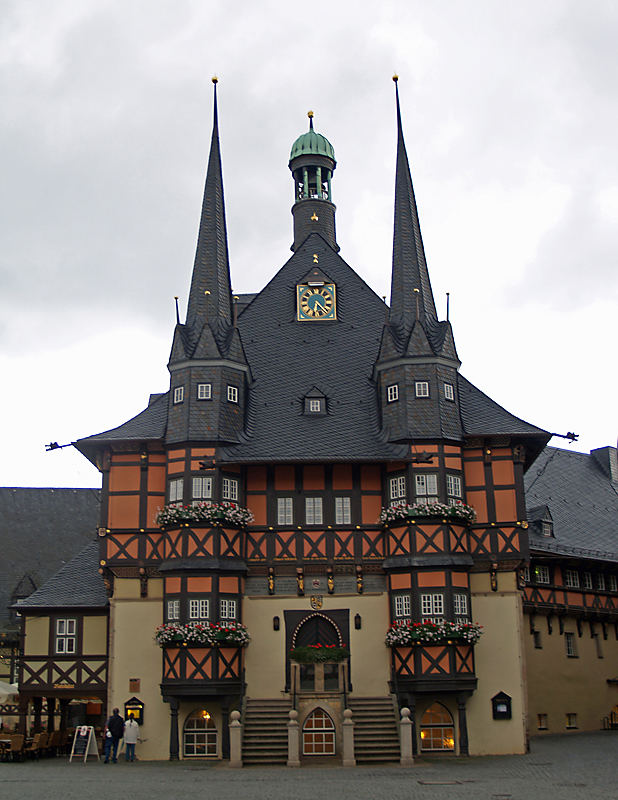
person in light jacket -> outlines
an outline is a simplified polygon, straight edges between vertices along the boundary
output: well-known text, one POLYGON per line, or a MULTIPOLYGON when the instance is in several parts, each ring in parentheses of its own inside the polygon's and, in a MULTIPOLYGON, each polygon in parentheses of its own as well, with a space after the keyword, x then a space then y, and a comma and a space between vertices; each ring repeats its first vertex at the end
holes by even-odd
POLYGON ((130 712, 124 725, 124 731, 125 753, 126 761, 135 761, 135 746, 139 739, 140 728, 138 724, 130 712))

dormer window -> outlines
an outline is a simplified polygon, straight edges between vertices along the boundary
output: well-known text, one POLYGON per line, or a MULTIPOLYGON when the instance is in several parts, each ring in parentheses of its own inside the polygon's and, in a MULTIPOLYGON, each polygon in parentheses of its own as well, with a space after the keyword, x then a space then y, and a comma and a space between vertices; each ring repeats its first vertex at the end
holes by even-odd
POLYGON ((309 411, 312 413, 319 413, 322 409, 322 401, 319 399, 309 399, 309 411))
POLYGON ((417 398, 429 398, 429 382, 425 381, 415 381, 415 394, 417 398))
POLYGON ((197 400, 212 400, 212 384, 208 383, 197 383, 197 400))
POLYGON ((327 412, 327 407, 326 398, 322 392, 317 387, 313 387, 303 398, 303 412, 305 415, 316 416, 324 416, 327 412))
POLYGON ((231 385, 227 385, 227 398, 228 402, 233 403, 238 403, 238 387, 231 385))
POLYGON ((547 536, 549 537, 553 536, 553 523, 549 521, 543 520, 541 523, 541 532, 543 536, 547 536))
POLYGON ((173 403, 176 404, 182 403, 184 400, 184 386, 179 386, 174 388, 173 393, 173 403))
POLYGON ((398 384, 394 384, 387 387, 387 403, 391 403, 399 400, 399 391, 398 384))

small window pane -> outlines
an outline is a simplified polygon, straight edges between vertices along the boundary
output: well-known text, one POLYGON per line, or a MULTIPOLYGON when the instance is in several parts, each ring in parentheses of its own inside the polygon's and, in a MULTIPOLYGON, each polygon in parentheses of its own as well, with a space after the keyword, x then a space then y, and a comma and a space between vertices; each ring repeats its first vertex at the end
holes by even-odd
POLYGON ((445 399, 452 401, 454 400, 454 392, 453 385, 449 383, 444 383, 444 389, 445 399))
POLYGON ((222 496, 224 500, 237 501, 238 499, 238 480, 229 478, 222 478, 222 496))
POLYGON ((170 621, 178 620, 180 615, 180 602, 177 598, 176 600, 167 600, 167 620, 170 621))
POLYGON ((212 385, 209 383, 197 383, 197 400, 210 400, 212 396, 212 385))
POLYGON ((322 505, 322 500, 321 496, 316 498, 305 498, 305 521, 307 525, 322 524, 323 520, 322 505))
POLYGON ((425 381, 417 381, 415 384, 415 391, 416 397, 429 397, 429 383, 425 381))
POLYGON ((396 595, 394 599, 395 603, 395 617, 411 617, 411 599, 410 595, 396 595))
POLYGON ((462 616, 467 616, 468 612, 467 594, 455 593, 454 596, 454 611, 455 615, 462 616))
POLYGON ((393 402, 398 400, 399 393, 398 392, 398 385, 394 384, 387 387, 387 402, 393 402))
POLYGON ((194 477, 192 481, 192 489, 193 499, 212 499, 212 477, 194 477))
POLYGON ((338 525, 351 523, 351 501, 349 497, 335 497, 335 523, 338 525))
POLYGON ((437 475, 433 474, 416 474, 415 479, 416 497, 417 501, 422 503, 435 502, 438 500, 437 493, 437 475))
POLYGON ((460 477, 452 474, 447 474, 446 478, 447 488, 447 496, 459 499, 462 497, 462 482, 460 477))
POLYGON ((174 387, 173 394, 173 403, 175 404, 182 403, 184 399, 184 386, 174 387))
POLYGON ((169 488, 169 503, 180 502, 183 500, 183 479, 175 479, 170 481, 169 488))
POLYGON ((234 386, 228 385, 227 390, 227 398, 229 402, 236 403, 238 402, 238 388, 234 386))
POLYGON ((589 589, 589 590, 593 589, 593 585, 592 574, 588 572, 584 572, 583 575, 583 584, 585 589, 589 589))
POLYGON ((203 620, 208 619, 209 615, 209 601, 206 599, 191 599, 189 602, 189 618, 203 620))
POLYGON ((566 570, 565 575, 565 582, 567 587, 574 588, 578 588, 580 584, 579 579, 579 575, 577 571, 573 570, 566 570))
POLYGON ((405 476, 400 476, 389 479, 389 491, 391 500, 398 500, 406 498, 406 481, 405 476))
POLYGON ((535 579, 537 583, 542 584, 549 584, 550 580, 549 567, 544 565, 539 565, 534 568, 535 579))
POLYGON ((313 413, 316 413, 321 411, 321 400, 319 399, 310 399, 309 402, 309 411, 313 413))
POLYGON ((277 525, 289 525, 293 524, 293 498, 277 498, 277 525))
POLYGON ((236 612, 237 605, 236 600, 232 599, 220 599, 220 620, 235 620, 237 615, 236 612))
POLYGON ((605 580, 605 576, 602 574, 598 574, 597 577, 597 589, 601 591, 605 591, 606 585, 605 580))

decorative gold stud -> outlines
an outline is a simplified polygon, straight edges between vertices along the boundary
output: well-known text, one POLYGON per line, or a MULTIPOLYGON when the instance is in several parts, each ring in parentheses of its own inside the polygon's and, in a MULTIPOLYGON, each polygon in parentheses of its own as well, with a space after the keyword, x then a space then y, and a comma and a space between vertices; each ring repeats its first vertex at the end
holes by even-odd
POLYGON ((313 263, 319 263, 318 255, 319 254, 315 253, 313 255, 313 263))
POLYGON ((310 219, 313 221, 318 221, 318 215, 314 212, 311 217, 310 219))

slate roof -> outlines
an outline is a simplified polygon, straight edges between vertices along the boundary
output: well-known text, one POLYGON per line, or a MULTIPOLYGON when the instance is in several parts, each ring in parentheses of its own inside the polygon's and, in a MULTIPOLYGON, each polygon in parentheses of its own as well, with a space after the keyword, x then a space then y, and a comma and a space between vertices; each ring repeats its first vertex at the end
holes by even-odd
POLYGON ((95 538, 73 558, 58 571, 40 588, 28 598, 19 604, 19 609, 58 608, 105 608, 108 604, 108 599, 102 578, 98 572, 99 564, 99 549, 98 542, 95 538))
POLYGON ((16 588, 30 585, 30 579, 39 587, 48 579, 92 537, 98 523, 100 508, 100 491, 95 489, 50 488, 0 488, 0 605, 0 627, 9 625, 9 605, 16 588))
POLYGON ((539 517, 539 507, 548 507, 553 521, 554 537, 544 536, 530 528, 530 546, 532 550, 618 561, 618 484, 611 481, 593 455, 546 446, 524 479, 529 522, 539 517))

